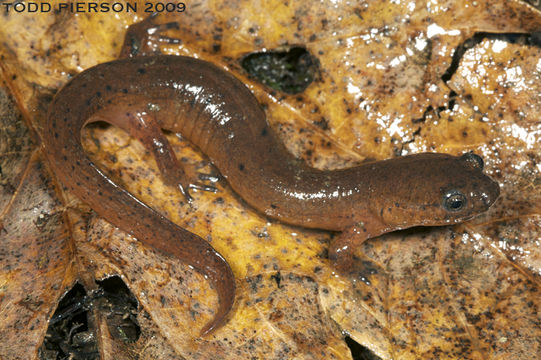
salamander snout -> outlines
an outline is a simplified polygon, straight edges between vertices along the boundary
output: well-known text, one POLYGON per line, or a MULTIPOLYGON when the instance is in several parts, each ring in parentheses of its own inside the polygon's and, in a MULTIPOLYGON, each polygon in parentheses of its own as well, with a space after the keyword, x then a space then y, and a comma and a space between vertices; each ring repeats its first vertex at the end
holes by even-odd
MULTIPOLYGON (((471 180, 470 185, 471 185, 469 197, 473 204, 473 207, 480 211, 486 211, 496 200, 499 196, 500 192, 499 184, 493 180, 488 176, 483 174, 482 171, 484 167, 484 163, 482 158, 472 152, 464 153, 460 158, 461 162, 467 163, 473 172, 467 177, 471 180)), ((468 169, 463 172, 467 173, 468 169)))
POLYGON ((484 191, 480 192, 479 198, 483 203, 486 207, 488 209, 496 200, 499 196, 500 192, 500 188, 498 183, 490 179, 488 180, 490 180, 486 187, 484 191))

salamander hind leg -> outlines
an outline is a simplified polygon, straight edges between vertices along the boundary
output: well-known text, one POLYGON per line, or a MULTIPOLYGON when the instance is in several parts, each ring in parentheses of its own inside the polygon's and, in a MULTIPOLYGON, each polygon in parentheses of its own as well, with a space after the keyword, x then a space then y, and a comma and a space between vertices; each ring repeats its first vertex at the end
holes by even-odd
POLYGON ((211 174, 200 173, 195 165, 183 163, 178 160, 169 142, 161 129, 161 125, 152 112, 140 112, 136 106, 121 100, 114 102, 114 110, 108 110, 114 114, 107 121, 111 122, 110 119, 114 119, 113 123, 127 132, 133 137, 140 141, 153 156, 156 162, 161 175, 162 179, 166 185, 171 186, 180 191, 189 203, 192 199, 190 192, 195 191, 205 191, 216 192, 217 188, 214 185, 219 179, 217 175, 211 174))
POLYGON ((200 173, 194 164, 179 162, 169 142, 161 130, 159 126, 152 121, 146 120, 144 128, 140 127, 132 127, 129 131, 131 135, 141 141, 148 151, 152 153, 154 157, 161 174, 162 179, 166 185, 173 187, 179 190, 188 202, 193 200, 191 192, 196 191, 202 191, 217 192, 217 188, 213 185, 219 178, 212 174, 200 173))
POLYGON ((219 190, 213 184, 219 181, 219 176, 214 173, 201 173, 194 164, 181 164, 178 169, 170 174, 165 174, 162 170, 162 175, 165 181, 170 185, 178 187, 188 201, 192 201, 193 199, 190 193, 193 191, 204 191, 216 193, 219 190))
POLYGON ((139 56, 143 56, 151 54, 159 54, 159 44, 162 43, 177 44, 181 42, 180 39, 167 37, 161 34, 164 31, 171 29, 178 29, 180 25, 176 22, 171 22, 160 24, 155 22, 159 13, 155 12, 142 21, 134 24, 129 27, 126 33, 124 41, 119 58, 126 58, 139 56))

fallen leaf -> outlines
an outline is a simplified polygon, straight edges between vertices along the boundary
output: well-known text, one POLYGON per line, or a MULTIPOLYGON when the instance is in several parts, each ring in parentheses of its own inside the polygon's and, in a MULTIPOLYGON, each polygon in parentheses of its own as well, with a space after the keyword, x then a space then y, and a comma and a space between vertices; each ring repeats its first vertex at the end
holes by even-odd
MULTIPOLYGON (((293 153, 319 168, 346 168, 369 158, 379 159, 426 151, 458 154, 472 150, 484 157, 486 172, 501 184, 501 198, 487 213, 469 222, 451 227, 410 229, 369 240, 358 251, 380 269, 364 283, 336 277, 325 255, 332 233, 288 226, 269 220, 249 207, 221 180, 218 193, 196 193, 193 205, 186 204, 179 193, 163 185, 153 160, 140 144, 116 127, 90 126, 84 131, 85 146, 92 158, 137 197, 182 226, 208 240, 230 263, 238 282, 237 301, 228 324, 207 338, 197 337, 198 329, 211 318, 218 299, 204 278, 176 260, 161 256, 92 214, 88 208, 60 187, 44 158, 39 139, 50 97, 74 74, 117 56, 126 26, 142 18, 147 14, 4 13, 0 30, 0 69, 2 75, 0 145, 0 355, 1 359, 36 358, 60 298, 78 282, 89 299, 98 303, 101 284, 95 281, 117 275, 140 303, 136 319, 142 331, 133 343, 114 334, 111 313, 105 304, 90 307, 87 315, 102 357, 128 358, 239 359, 351 359, 344 334, 383 359, 450 358, 477 359, 537 359, 541 355, 539 316, 540 237, 539 233, 541 113, 540 46, 502 34, 531 33, 541 28, 541 13, 524 2, 379 2, 318 4, 309 2, 200 2, 187 4, 186 12, 162 17, 164 21, 179 21, 180 29, 167 34, 183 40, 180 46, 166 45, 162 51, 205 59, 231 71, 251 89, 265 109, 270 123, 293 153), (317 80, 299 95, 286 95, 262 85, 242 69, 239 61, 248 54, 300 44, 319 62, 317 80)), ((179 156, 209 171, 207 160, 185 141, 171 133, 168 137, 179 156)))

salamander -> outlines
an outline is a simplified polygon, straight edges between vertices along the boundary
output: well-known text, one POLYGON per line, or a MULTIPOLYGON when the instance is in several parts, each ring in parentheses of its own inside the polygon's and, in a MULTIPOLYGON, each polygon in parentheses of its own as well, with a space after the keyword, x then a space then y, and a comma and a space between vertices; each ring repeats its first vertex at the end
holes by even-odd
POLYGON ((365 163, 354 167, 332 171, 315 169, 290 154, 267 122, 265 113, 249 89, 233 75, 206 61, 180 56, 157 55, 122 59, 97 65, 78 74, 61 89, 52 100, 43 133, 43 143, 53 171, 63 184, 102 217, 139 240, 163 253, 177 258, 204 274, 215 287, 220 303, 214 318, 203 328, 202 333, 207 333, 221 325, 233 305, 235 294, 235 278, 226 260, 202 238, 178 226, 143 203, 111 179, 92 162, 83 150, 80 134, 86 123, 104 121, 120 127, 142 142, 155 158, 165 183, 178 189, 189 199, 192 187, 206 190, 214 189, 192 169, 179 163, 161 129, 179 133, 203 152, 240 197, 263 214, 288 224, 340 232, 330 245, 329 258, 340 268, 347 270, 351 251, 365 240, 389 232, 414 226, 432 226, 458 223, 486 211, 499 196, 499 185, 483 173, 483 159, 470 152, 459 156, 437 153, 424 153, 365 163))

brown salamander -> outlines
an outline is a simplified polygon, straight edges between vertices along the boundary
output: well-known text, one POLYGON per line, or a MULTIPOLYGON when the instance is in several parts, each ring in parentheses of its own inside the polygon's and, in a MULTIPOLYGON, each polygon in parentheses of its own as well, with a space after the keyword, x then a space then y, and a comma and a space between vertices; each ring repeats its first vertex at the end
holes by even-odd
POLYGON ((220 304, 215 317, 202 331, 207 332, 219 326, 231 308, 234 300, 235 286, 234 276, 226 260, 200 237, 176 225, 137 199, 106 176, 85 154, 80 139, 81 129, 90 122, 101 120, 119 126, 141 141, 154 154, 165 183, 179 188, 188 198, 190 186, 204 188, 193 169, 181 167, 160 128, 180 133, 206 154, 237 194, 249 204, 268 216, 290 224, 342 232, 330 246, 329 255, 338 265, 349 253, 349 249, 367 239, 392 231, 420 225, 428 226, 453 224, 470 218, 487 210, 499 195, 499 186, 482 172, 483 160, 472 152, 457 156, 435 153, 425 153, 363 164, 352 168, 330 171, 317 170, 296 159, 288 152, 267 123, 265 114, 248 88, 232 75, 207 62, 187 57, 161 55, 118 60, 98 65, 78 74, 58 92, 51 103, 43 136, 45 148, 54 171, 66 186, 104 218, 144 243, 185 262, 208 277, 218 292, 220 304))

